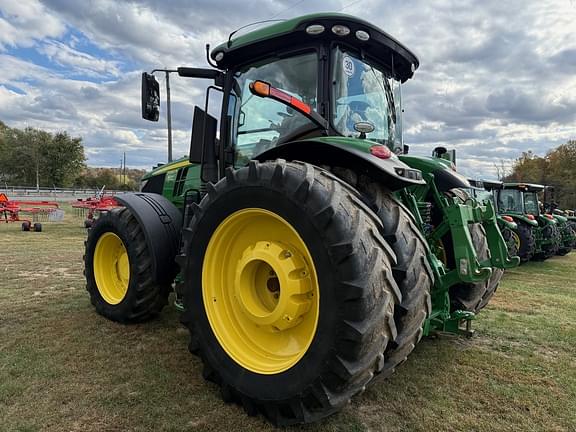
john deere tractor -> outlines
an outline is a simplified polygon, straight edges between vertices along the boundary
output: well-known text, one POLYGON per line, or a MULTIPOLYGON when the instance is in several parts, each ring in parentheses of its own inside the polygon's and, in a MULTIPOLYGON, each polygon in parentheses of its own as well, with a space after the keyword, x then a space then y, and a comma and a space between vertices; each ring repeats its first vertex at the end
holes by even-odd
POLYGON ((535 184, 515 183, 505 183, 503 189, 499 191, 497 195, 499 214, 511 216, 518 224, 518 233, 520 240, 519 256, 523 262, 532 259, 545 260, 555 255, 560 247, 560 238, 556 222, 552 216, 541 212, 537 193, 544 191, 544 186, 535 184))
POLYGON ((497 199, 498 192, 503 188, 503 182, 491 180, 480 180, 468 179, 473 188, 469 192, 477 201, 481 203, 489 202, 495 207, 498 226, 506 243, 508 248, 508 252, 510 256, 517 256, 522 245, 518 231, 518 226, 513 217, 506 215, 499 214, 497 199))
POLYGON ((556 203, 554 198, 555 194, 555 190, 554 186, 545 186, 543 197, 543 209, 546 214, 554 217, 560 238, 560 243, 557 254, 563 256, 569 253, 576 245, 576 233, 573 226, 570 222, 568 215, 563 211, 558 208, 558 204, 556 203))
MULTIPOLYGON (((312 422, 338 411, 377 376, 386 377, 407 357, 423 334, 436 330, 460 332, 491 297, 493 269, 517 265, 517 260, 509 258, 490 203, 483 206, 456 191, 470 184, 455 171, 451 161, 436 157, 427 158, 405 155, 402 140, 400 84, 412 77, 419 64, 415 55, 391 36, 366 21, 342 14, 317 14, 291 19, 232 38, 210 51, 211 68, 177 68, 178 76, 209 80, 204 108, 195 107, 189 157, 156 168, 143 178, 141 192, 117 196, 120 207, 101 216, 89 231, 85 256, 86 287, 98 313, 120 323, 143 322, 159 313, 173 289, 183 322, 190 331, 190 351, 202 359, 205 377, 219 385, 224 400, 240 403, 249 414, 262 413, 276 425, 312 422), (207 113, 220 110, 219 120, 207 113)), ((152 74, 142 74, 143 118, 159 120, 160 86, 152 74)))

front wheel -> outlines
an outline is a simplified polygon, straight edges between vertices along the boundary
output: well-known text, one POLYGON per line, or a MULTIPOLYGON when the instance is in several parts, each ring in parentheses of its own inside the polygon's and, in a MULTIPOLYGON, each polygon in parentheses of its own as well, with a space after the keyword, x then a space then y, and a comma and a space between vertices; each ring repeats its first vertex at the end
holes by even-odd
POLYGON ((392 276, 391 263, 385 251, 388 247, 379 232, 379 221, 350 188, 331 174, 308 164, 281 161, 261 163, 252 161, 249 166, 236 171, 229 169, 224 179, 208 189, 208 193, 194 212, 190 225, 184 232, 184 254, 179 258, 185 277, 183 323, 189 327, 191 334, 190 350, 201 357, 204 364, 204 377, 220 385, 224 400, 240 402, 248 414, 263 413, 275 426, 312 422, 338 411, 383 368, 386 344, 396 336, 393 321, 394 304, 401 298, 392 276))

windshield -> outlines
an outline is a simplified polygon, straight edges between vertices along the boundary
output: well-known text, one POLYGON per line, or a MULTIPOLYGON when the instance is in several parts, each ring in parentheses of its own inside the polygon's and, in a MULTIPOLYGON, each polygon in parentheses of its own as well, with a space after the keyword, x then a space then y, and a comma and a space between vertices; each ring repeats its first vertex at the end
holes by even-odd
POLYGON ((312 109, 316 109, 317 103, 317 87, 318 61, 316 52, 311 52, 283 59, 273 58, 249 66, 236 73, 235 77, 240 93, 235 104, 235 123, 232 139, 236 141, 236 166, 243 166, 254 156, 267 150, 298 135, 300 131, 304 132, 314 128, 315 124, 305 116, 282 103, 270 98, 264 98, 253 95, 249 88, 250 83, 256 80, 264 81, 310 105, 312 109))
POLYGON ((536 216, 539 214, 539 210, 538 199, 537 194, 534 192, 525 192, 524 195, 524 205, 526 213, 536 216))
POLYGON ((504 189, 499 191, 498 198, 498 207, 499 211, 504 213, 509 212, 519 213, 523 214, 524 210, 522 200, 522 193, 520 190, 508 189, 504 189))
POLYGON ((401 107, 400 84, 379 68, 337 47, 334 51, 332 66, 332 125, 341 135, 358 137, 360 133, 355 130, 354 125, 360 122, 368 122, 373 126, 374 130, 366 135, 368 139, 387 145, 396 152, 402 152, 401 107))

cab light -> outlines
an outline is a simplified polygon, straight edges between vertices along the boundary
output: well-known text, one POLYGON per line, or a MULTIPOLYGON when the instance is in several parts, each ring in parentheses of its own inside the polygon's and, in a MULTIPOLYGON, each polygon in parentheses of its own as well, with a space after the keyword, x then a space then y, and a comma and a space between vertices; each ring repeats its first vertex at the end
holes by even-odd
POLYGON ((283 91, 271 86, 267 83, 262 81, 257 80, 250 83, 249 87, 252 92, 257 95, 263 97, 269 97, 278 100, 283 101, 292 106, 300 111, 305 113, 310 114, 312 110, 310 106, 302 101, 294 97, 283 91))
POLYGON ((372 155, 377 157, 381 159, 389 159, 392 155, 392 153, 388 147, 383 145, 375 145, 371 147, 370 148, 370 152, 372 155))
POLYGON ((322 33, 325 31, 325 27, 323 25, 319 24, 313 24, 306 27, 306 33, 310 35, 317 35, 322 33))
POLYGON ((332 32, 337 35, 340 36, 346 36, 350 34, 350 29, 346 26, 337 24, 332 27, 332 32))
POLYGON ((508 222, 514 222, 514 219, 510 216, 505 215, 501 217, 503 218, 502 219, 508 222))
POLYGON ((249 86, 251 91, 256 94, 263 97, 267 97, 270 96, 270 86, 268 83, 261 81, 254 81, 249 86))
POLYGON ((369 33, 363 30, 357 30, 355 33, 356 38, 361 41, 365 42, 369 40, 370 38, 370 37, 369 33))

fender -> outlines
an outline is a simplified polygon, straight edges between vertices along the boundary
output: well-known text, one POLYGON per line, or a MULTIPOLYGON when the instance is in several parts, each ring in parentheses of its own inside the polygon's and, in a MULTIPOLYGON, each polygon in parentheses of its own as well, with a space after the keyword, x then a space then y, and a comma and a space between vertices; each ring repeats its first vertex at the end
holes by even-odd
POLYGON ((411 167, 418 169, 424 174, 434 174, 434 182, 441 193, 455 188, 468 189, 472 187, 470 183, 466 177, 461 175, 451 168, 454 165, 443 159, 419 156, 405 155, 401 155, 399 158, 411 167))
POLYGON ((532 226, 537 227, 539 226, 538 221, 534 219, 530 219, 525 215, 515 214, 511 214, 505 213, 504 215, 510 216, 516 220, 520 221, 532 226))
POLYGON ((497 215, 497 220, 499 225, 503 225, 502 226, 512 230, 517 230, 517 223, 508 221, 503 218, 502 215, 497 215))
POLYGON ((558 215, 554 214, 553 216, 555 219, 559 224, 563 224, 567 222, 568 220, 568 218, 561 215, 558 215))
POLYGON ((557 220, 553 218, 551 219, 546 216, 542 214, 541 214, 537 216, 537 220, 541 226, 554 225, 558 224, 557 223, 557 220))
POLYGON ((152 258, 152 270, 154 283, 171 283, 178 271, 178 267, 175 261, 175 256, 179 253, 180 237, 182 229, 182 213, 164 196, 153 193, 139 193, 125 193, 116 195, 115 199, 123 206, 128 207, 139 223, 145 236, 146 242, 152 258))
POLYGON ((359 173, 363 173, 387 186, 392 192, 410 186, 425 184, 420 171, 412 168, 403 162, 393 153, 389 159, 381 159, 371 154, 369 150, 371 146, 379 145, 379 143, 354 138, 336 137, 321 137, 285 143, 265 151, 254 158, 260 161, 273 160, 279 158, 307 162, 319 166, 327 165, 350 168, 359 173))

